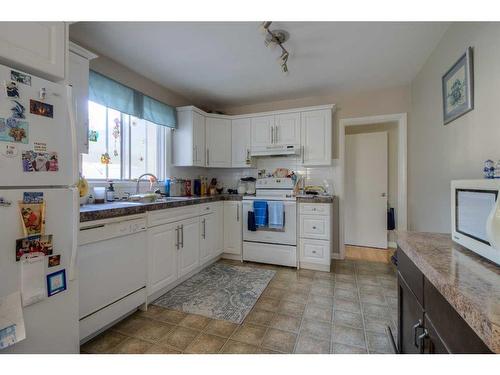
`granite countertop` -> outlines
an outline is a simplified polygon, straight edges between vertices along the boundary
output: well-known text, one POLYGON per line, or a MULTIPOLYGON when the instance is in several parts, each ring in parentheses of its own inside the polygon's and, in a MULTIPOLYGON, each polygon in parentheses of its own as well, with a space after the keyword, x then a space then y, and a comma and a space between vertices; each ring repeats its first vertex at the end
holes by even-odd
POLYGON ((143 213, 156 210, 193 205, 226 200, 242 200, 243 196, 241 195, 237 195, 221 194, 221 195, 201 197, 177 197, 168 199, 164 202, 142 203, 136 202, 119 201, 101 204, 89 204, 80 207, 80 222, 85 222, 99 220, 143 213))
POLYGON ((397 243, 400 248, 415 264, 419 269, 494 353, 500 353, 500 267, 453 242, 449 234, 406 232, 397 232, 397 243))
POLYGON ((297 195, 297 202, 302 203, 333 203, 336 197, 331 195, 324 196, 322 195, 297 195))

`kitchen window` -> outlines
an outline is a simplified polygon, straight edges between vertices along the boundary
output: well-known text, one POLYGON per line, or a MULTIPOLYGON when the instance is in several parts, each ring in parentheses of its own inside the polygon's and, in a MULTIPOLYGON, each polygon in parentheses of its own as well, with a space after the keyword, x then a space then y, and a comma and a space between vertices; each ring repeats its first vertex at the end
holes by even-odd
POLYGON ((145 173, 153 173, 160 179, 164 178, 166 154, 166 132, 176 127, 176 121, 175 108, 150 97, 101 74, 91 70, 89 76, 89 154, 82 154, 82 173, 85 178, 93 180, 133 180, 145 173))
POLYGON ((166 155, 166 127, 155 124, 149 121, 132 116, 94 102, 89 101, 89 154, 82 154, 82 173, 85 178, 93 180, 105 179, 114 180, 129 180, 138 178, 143 173, 152 173, 163 179, 163 168, 166 155))

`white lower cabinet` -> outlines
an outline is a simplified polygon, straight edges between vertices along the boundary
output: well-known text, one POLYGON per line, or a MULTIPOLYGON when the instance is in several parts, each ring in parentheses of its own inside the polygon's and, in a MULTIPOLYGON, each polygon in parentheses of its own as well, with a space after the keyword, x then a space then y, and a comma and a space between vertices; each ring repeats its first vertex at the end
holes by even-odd
POLYGON ((197 268, 200 263, 200 244, 199 235, 200 231, 199 224, 199 218, 197 217, 191 219, 185 220, 178 223, 179 229, 178 228, 179 233, 178 266, 179 277, 182 277, 186 275, 197 268))
POLYGON ((238 255, 242 254, 242 201, 224 201, 224 253, 229 254, 238 255))
POLYGON ((177 280, 178 276, 177 269, 177 233, 178 223, 172 223, 149 228, 147 233, 148 249, 148 268, 149 294, 155 293, 177 280))
POLYGON ((215 260, 224 250, 224 224, 223 215, 224 205, 222 201, 210 203, 148 212, 148 221, 149 228, 147 232, 148 264, 148 296, 162 292, 166 292, 168 287, 172 287, 209 262, 215 260), (182 219, 176 221, 176 217, 182 219))
POLYGON ((217 225, 217 218, 215 213, 211 214, 200 216, 200 264, 203 264, 207 262, 217 255, 217 242, 218 238, 217 225))
POLYGON ((325 271, 330 271, 332 241, 331 232, 332 204, 315 203, 311 204, 305 203, 299 203, 299 255, 301 268, 325 271))

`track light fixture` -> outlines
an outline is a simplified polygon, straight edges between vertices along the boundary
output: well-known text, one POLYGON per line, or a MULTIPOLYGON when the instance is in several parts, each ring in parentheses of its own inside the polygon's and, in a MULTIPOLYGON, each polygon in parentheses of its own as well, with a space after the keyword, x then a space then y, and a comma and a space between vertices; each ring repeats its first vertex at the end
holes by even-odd
POLYGON ((265 43, 266 47, 270 48, 274 48, 278 46, 281 49, 282 53, 278 61, 281 67, 282 73, 288 73, 287 60, 288 62, 289 53, 283 45, 289 38, 289 33, 284 30, 270 30, 271 21, 263 21, 260 26, 260 30, 265 36, 265 43))

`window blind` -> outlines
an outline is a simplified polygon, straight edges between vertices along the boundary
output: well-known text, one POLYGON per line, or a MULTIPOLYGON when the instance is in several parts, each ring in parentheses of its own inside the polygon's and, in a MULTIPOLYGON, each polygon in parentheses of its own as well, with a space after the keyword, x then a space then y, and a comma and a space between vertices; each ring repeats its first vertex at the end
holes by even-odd
POLYGON ((176 128, 176 113, 175 108, 150 97, 103 75, 94 71, 90 70, 89 77, 89 100, 132 116, 149 121, 155 124, 172 128, 176 128))

